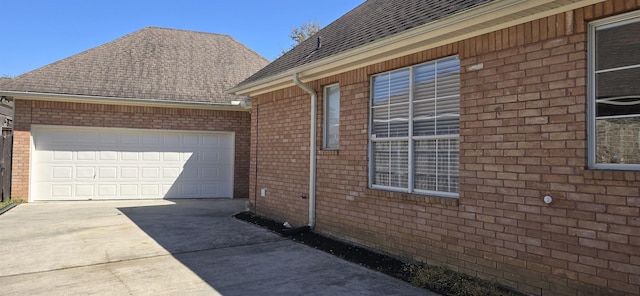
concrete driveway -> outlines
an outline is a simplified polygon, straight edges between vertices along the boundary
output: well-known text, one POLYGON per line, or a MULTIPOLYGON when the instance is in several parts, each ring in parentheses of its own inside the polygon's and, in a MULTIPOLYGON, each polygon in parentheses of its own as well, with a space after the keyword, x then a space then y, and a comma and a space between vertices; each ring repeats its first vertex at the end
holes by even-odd
POLYGON ((260 295, 435 295, 396 279, 289 240, 263 229, 233 218, 233 214, 244 209, 245 199, 230 200, 122 201, 55 202, 22 204, 0 216, 0 295, 260 295))

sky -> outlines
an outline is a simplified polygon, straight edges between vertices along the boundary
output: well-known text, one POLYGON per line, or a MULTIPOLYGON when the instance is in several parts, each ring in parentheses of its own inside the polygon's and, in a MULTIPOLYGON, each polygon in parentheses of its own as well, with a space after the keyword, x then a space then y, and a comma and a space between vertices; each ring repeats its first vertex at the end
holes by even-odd
POLYGON ((0 0, 0 77, 14 77, 62 59, 114 40, 125 35, 149 26, 197 31, 229 35, 271 61, 277 58, 283 50, 288 50, 293 42, 289 37, 290 30, 309 21, 317 21, 324 27, 366 0, 326 0, 318 1, 296 0, 157 0, 153 1, 145 0, 0 0))

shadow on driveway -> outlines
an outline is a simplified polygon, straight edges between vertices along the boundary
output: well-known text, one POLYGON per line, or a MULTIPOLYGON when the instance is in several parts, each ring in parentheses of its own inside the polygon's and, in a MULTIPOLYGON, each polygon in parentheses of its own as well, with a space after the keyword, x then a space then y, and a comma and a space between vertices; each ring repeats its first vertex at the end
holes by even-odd
POLYGON ((250 224, 232 218, 233 214, 243 210, 238 204, 238 200, 219 200, 214 202, 185 200, 174 200, 174 205, 147 207, 119 208, 125 215, 183 264, 190 269, 217 291, 225 295, 263 295, 267 294, 288 295, 428 295, 427 291, 415 288, 399 280, 345 261, 331 255, 285 239, 275 234, 250 224))
POLYGON ((0 295, 7 295, 338 295, 434 295, 399 280, 281 237, 264 229, 233 218, 233 214, 243 210, 246 200, 188 200, 55 202, 23 204, 0 216, 0 295))

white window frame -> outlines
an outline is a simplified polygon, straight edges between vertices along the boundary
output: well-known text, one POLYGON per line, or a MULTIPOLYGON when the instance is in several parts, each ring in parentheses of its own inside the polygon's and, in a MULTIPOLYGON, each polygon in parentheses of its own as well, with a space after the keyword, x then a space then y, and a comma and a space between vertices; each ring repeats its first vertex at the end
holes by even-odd
MULTIPOLYGON (((410 69, 409 80, 409 121, 414 122, 414 109, 413 105, 414 95, 414 69, 422 65, 433 63, 456 57, 459 61, 459 56, 451 56, 428 62, 377 74, 370 77, 369 121, 368 134, 369 138, 368 143, 368 168, 369 172, 368 183, 369 188, 408 193, 438 196, 440 197, 459 198, 459 190, 455 193, 451 192, 437 191, 433 191, 415 188, 415 142, 421 140, 433 140, 456 139, 460 138, 459 134, 440 135, 426 136, 413 136, 413 124, 409 124, 408 136, 404 137, 394 137, 378 138, 373 135, 373 112, 374 78, 379 75, 389 73, 406 69, 410 69), (374 160, 375 162, 373 144, 384 142, 407 142, 408 152, 408 188, 393 187, 374 184, 375 175, 374 160)), ((460 91, 456 97, 460 97, 460 91)), ((458 170, 458 181, 460 179, 458 170)))
MULTIPOLYGON (((598 163, 596 155, 597 149, 597 142, 596 113, 597 109, 596 98, 596 46, 596 31, 599 29, 640 21, 640 10, 627 13, 591 22, 588 25, 588 61, 587 98, 588 104, 587 113, 588 149, 587 153, 588 157, 588 168, 593 169, 618 170, 640 170, 640 164, 627 164, 605 163, 598 163)), ((640 67, 640 65, 633 65, 622 68, 633 68, 640 67)))
POLYGON ((339 132, 340 110, 340 88, 339 84, 332 84, 324 87, 323 96, 323 114, 324 112, 323 121, 323 150, 339 150, 339 132), (329 134, 331 130, 329 126, 330 122, 330 114, 329 109, 330 101, 328 93, 330 88, 337 88, 338 94, 337 100, 338 102, 338 128, 336 135, 329 134), (335 145, 331 145, 328 139, 334 135, 337 139, 335 145))

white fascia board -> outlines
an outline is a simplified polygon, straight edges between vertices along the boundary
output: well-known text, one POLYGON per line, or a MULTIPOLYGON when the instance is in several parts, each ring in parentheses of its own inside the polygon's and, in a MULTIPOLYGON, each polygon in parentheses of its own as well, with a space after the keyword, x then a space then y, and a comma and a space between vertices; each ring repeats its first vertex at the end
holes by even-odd
POLYGON ((12 97, 16 100, 22 99, 44 101, 80 103, 115 105, 134 106, 157 107, 191 109, 216 110, 235 111, 247 111, 251 109, 243 104, 237 104, 198 102, 166 101, 162 100, 127 98, 75 95, 28 92, 6 91, 0 91, 0 96, 12 97))
POLYGON ((231 94, 253 96, 292 86, 294 82, 289 78, 297 72, 306 82, 356 69, 380 62, 441 46, 549 16, 605 1, 605 0, 498 0, 434 22, 396 34, 342 53, 337 54, 315 62, 297 67, 282 73, 252 82, 245 85, 227 90, 231 94))

